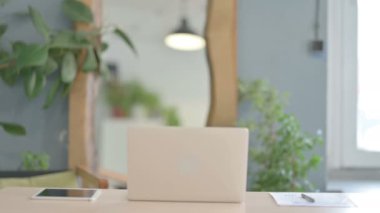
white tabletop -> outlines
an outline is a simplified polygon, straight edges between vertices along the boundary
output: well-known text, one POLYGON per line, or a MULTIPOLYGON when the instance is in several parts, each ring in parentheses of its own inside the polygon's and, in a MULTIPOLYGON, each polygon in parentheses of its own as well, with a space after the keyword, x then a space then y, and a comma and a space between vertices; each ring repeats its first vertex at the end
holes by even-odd
POLYGON ((31 196, 38 192, 39 188, 6 188, 0 190, 0 212, 9 213, 27 213, 31 212, 46 213, 101 213, 105 212, 114 213, 246 213, 281 213, 285 212, 300 213, 371 213, 380 213, 380 194, 348 194, 358 207, 354 208, 331 208, 309 207, 281 207, 277 205, 269 194, 265 192, 247 192, 246 200, 243 204, 223 203, 197 203, 175 202, 153 202, 131 201, 127 200, 127 190, 103 190, 100 196, 97 200, 92 202, 86 201, 64 201, 42 200, 32 200, 31 196))

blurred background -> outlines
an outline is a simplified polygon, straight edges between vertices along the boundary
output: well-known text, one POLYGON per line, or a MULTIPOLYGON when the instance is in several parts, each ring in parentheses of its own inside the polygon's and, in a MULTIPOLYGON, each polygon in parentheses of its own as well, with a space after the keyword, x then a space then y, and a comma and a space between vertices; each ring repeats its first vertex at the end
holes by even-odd
MULTIPOLYGON (((379 3, 366 1, 344 0, 238 0, 227 1, 209 0, 82 0, 0 0, 0 126, 0 177, 29 177, 32 173, 37 175, 67 171, 84 164, 97 174, 110 180, 117 179, 112 187, 125 187, 128 173, 126 158, 126 128, 133 126, 163 126, 190 127, 223 126, 246 127, 250 129, 250 156, 248 176, 248 190, 299 191, 378 191, 380 187, 379 174, 380 169, 379 141, 378 60, 377 55, 379 31, 377 26, 379 3), (10 69, 8 61, 18 56, 19 47, 28 50, 42 46, 57 61, 50 73, 42 72, 49 60, 45 57, 26 68, 11 62, 18 69, 10 69), (82 72, 78 69, 63 69, 67 64, 80 66, 83 54, 97 62, 93 68, 82 72), (65 64, 61 56, 68 52, 74 55, 65 64), (97 30, 89 31, 89 27, 98 26, 97 30), (290 157, 296 161, 286 161, 290 157)), ((4 179, 0 178, 0 187, 5 186, 4 179)), ((26 54, 33 51, 19 51, 26 54)))

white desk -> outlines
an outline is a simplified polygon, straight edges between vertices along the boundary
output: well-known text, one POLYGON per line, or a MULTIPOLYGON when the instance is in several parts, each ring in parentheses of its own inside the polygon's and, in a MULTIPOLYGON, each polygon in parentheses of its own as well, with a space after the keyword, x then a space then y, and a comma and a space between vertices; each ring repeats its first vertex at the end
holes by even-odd
POLYGON ((31 200, 30 197, 40 189, 36 188, 5 188, 0 191, 0 213, 28 213, 32 212, 41 213, 131 213, 246 213, 325 213, 380 213, 380 195, 358 194, 349 194, 358 206, 358 208, 334 208, 300 207, 278 207, 268 193, 262 192, 247 192, 246 203, 240 204, 218 203, 189 203, 167 202, 133 202, 127 200, 127 190, 103 190, 101 195, 95 202, 81 201, 59 201, 37 200, 31 200))

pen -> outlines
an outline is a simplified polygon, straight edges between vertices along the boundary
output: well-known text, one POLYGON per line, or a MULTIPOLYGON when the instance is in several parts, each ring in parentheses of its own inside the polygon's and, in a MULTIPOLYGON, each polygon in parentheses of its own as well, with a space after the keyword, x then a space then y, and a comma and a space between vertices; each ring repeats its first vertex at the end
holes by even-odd
POLYGON ((303 193, 301 193, 301 197, 305 200, 311 203, 314 203, 315 201, 315 199, 303 193))

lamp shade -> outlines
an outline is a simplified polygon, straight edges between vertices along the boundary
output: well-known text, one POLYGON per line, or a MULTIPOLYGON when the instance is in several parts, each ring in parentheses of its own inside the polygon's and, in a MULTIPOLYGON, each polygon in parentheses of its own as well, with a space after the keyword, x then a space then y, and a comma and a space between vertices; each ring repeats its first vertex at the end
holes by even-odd
POLYGON ((195 33, 189 26, 186 18, 182 18, 180 26, 174 31, 165 37, 165 44, 171 48, 178 50, 185 51, 193 51, 203 49, 205 46, 205 39, 201 36, 195 33))

